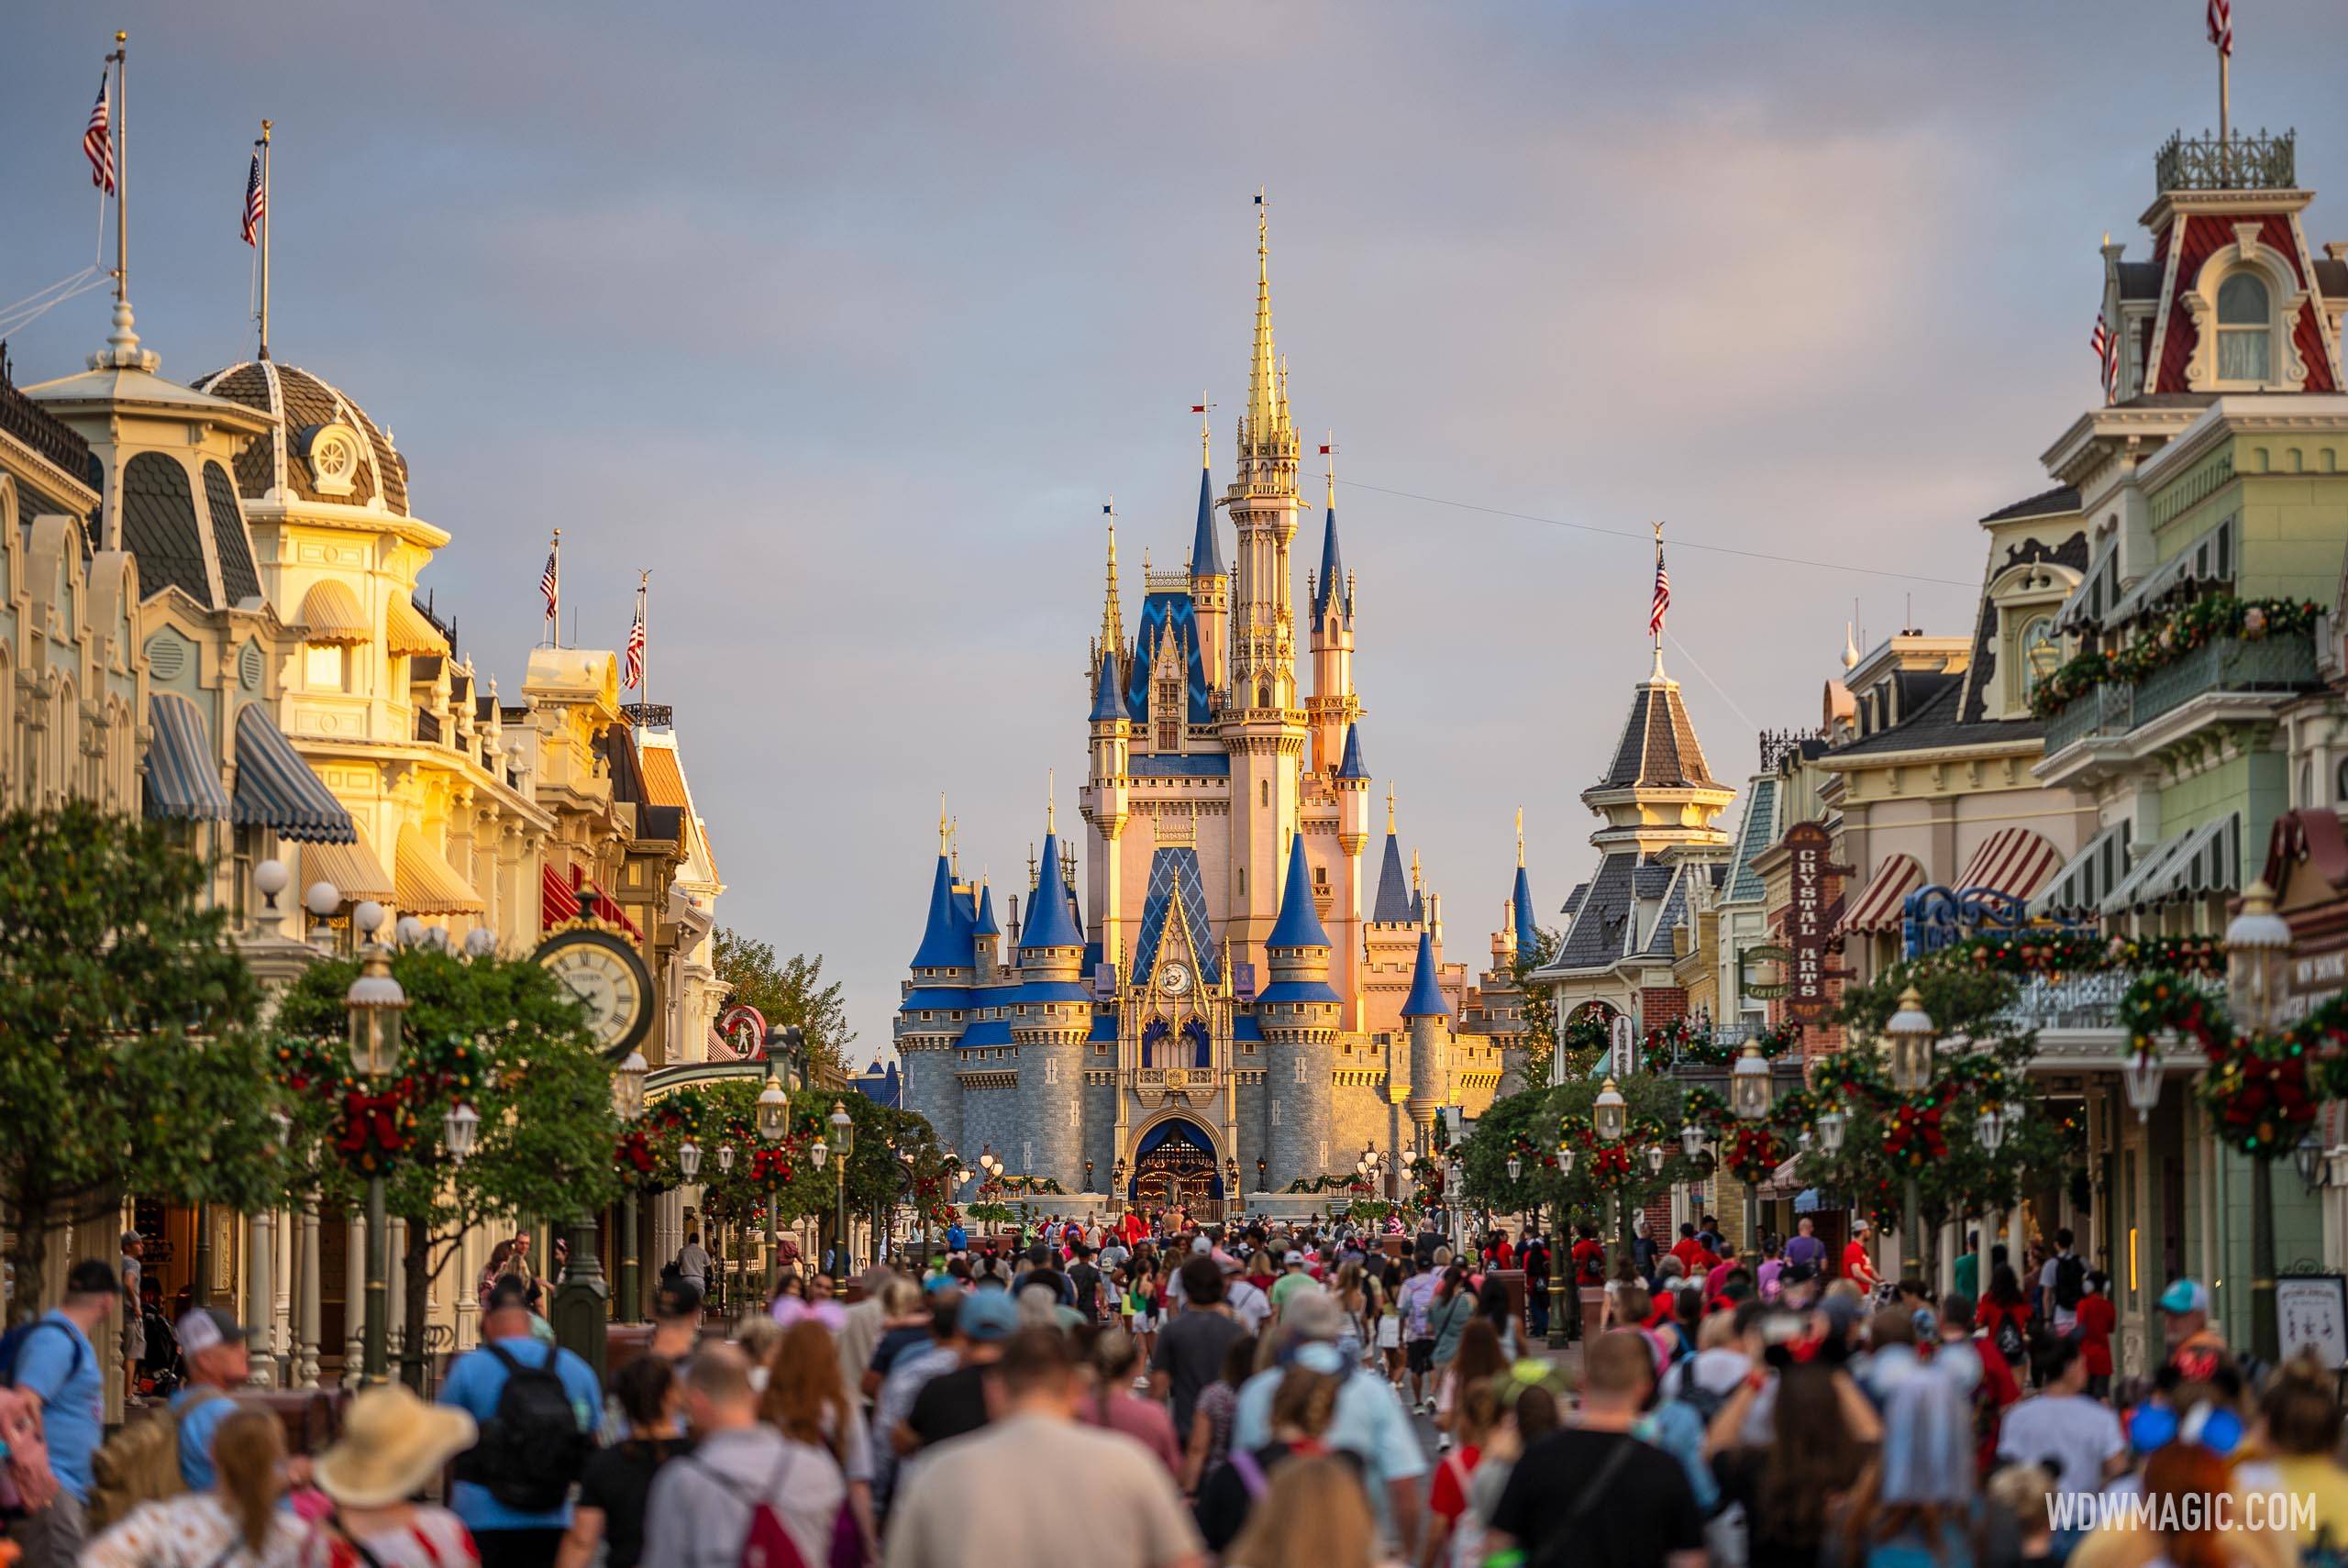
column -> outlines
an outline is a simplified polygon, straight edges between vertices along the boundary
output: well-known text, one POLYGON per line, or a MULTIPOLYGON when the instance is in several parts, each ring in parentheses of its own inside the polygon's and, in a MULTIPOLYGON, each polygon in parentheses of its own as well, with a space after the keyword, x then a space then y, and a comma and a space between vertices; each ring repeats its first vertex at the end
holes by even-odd
POLYGON ((319 1343, 322 1329, 320 1220, 316 1197, 305 1200, 302 1209, 297 1264, 298 1294, 294 1340, 294 1384, 301 1389, 316 1389, 319 1383, 319 1343))
POLYGON ((477 1342, 479 1301, 475 1286, 486 1260, 479 1249, 485 1231, 478 1226, 466 1229, 458 1246, 453 1263, 455 1287, 453 1350, 459 1353, 473 1347, 477 1342))
POLYGON ((260 1387, 273 1386, 277 1381, 274 1359, 274 1229, 271 1213, 265 1209, 249 1217, 246 1242, 246 1320, 248 1326, 259 1331, 258 1353, 252 1355, 248 1383, 260 1387))
POLYGON ((387 1375, 395 1379, 400 1376, 400 1365, 411 1327, 406 1321, 406 1300, 404 1260, 407 1221, 396 1216, 388 1219, 387 1227, 389 1245, 385 1275, 387 1303, 387 1375))
POLYGON ((294 1300, 298 1288, 299 1250, 299 1228, 297 1213, 290 1208, 278 1210, 273 1223, 272 1292, 270 1346, 275 1368, 274 1386, 286 1388, 293 1386, 294 1337, 293 1329, 294 1300))
POLYGON ((366 1226, 363 1207, 352 1205, 347 1214, 344 1302, 346 1324, 342 1386, 356 1390, 363 1377, 364 1346, 365 1252, 366 1226))

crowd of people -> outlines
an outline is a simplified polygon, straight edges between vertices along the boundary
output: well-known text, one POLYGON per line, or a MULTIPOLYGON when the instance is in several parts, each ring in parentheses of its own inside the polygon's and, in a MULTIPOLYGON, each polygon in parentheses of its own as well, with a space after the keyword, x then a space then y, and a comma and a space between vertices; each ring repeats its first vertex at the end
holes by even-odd
MULTIPOLYGON (((145 1502, 106 1496, 98 1429, 95 1337, 125 1295, 108 1264, 78 1265, 60 1308, 0 1344, 0 1504, 27 1567, 169 1568, 922 1568, 1069 1560, 1108 1568, 1474 1568, 1486 1564, 1770 1568, 2077 1564, 2078 1568, 2278 1568, 2336 1562, 2348 1535, 2341 1404, 2330 1371, 2246 1366, 2212 1330, 2204 1289, 2176 1280, 2159 1300, 2167 1340, 2157 1376, 2113 1383, 2108 1287, 2059 1231, 2023 1271, 1993 1252, 1983 1294, 1876 1282, 1803 1229, 1748 1264, 1698 1220, 1605 1282, 1602 1312, 1573 1357, 1545 1355, 1530 1285, 1548 1286, 1549 1242, 1492 1231, 1455 1253, 1437 1230, 1399 1239, 1333 1223, 1127 1221, 975 1239, 958 1231, 919 1266, 868 1268, 843 1295, 825 1275, 784 1272, 764 1309, 724 1325, 704 1309, 705 1267, 664 1270, 650 1332, 604 1379, 552 1338, 533 1280, 513 1269, 484 1276, 481 1345, 454 1359, 430 1404, 397 1383, 358 1394, 333 1444, 313 1458, 291 1457, 277 1417, 237 1401, 249 1370, 244 1331, 225 1312, 194 1309, 171 1327, 186 1379, 162 1419, 125 1429, 159 1434, 177 1482, 145 1502)), ((1559 1272, 1578 1282, 1606 1256, 1586 1232, 1563 1246, 1559 1272)))

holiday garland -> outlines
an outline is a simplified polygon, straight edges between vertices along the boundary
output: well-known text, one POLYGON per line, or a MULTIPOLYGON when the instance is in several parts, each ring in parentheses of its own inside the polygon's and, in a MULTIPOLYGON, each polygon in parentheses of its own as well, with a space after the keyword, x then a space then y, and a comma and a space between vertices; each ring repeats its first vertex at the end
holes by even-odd
POLYGON ((2247 641, 2310 629, 2323 611, 2316 602, 2273 599, 2244 601, 2226 593, 2203 598, 2170 613, 2162 622, 2141 624, 2133 640, 2118 648, 2080 653, 2048 674, 2031 692, 2030 706, 2036 717, 2046 718, 2100 684, 2135 682, 2218 637, 2235 637, 2247 641))
POLYGON ((2116 969, 2171 969, 2187 973, 2216 974, 2225 970, 2225 955, 2221 941, 2209 937, 2103 937, 2088 930, 2038 928, 1975 936, 1928 954, 1920 962, 1938 966, 1967 968, 2018 977, 2101 972, 2116 969))

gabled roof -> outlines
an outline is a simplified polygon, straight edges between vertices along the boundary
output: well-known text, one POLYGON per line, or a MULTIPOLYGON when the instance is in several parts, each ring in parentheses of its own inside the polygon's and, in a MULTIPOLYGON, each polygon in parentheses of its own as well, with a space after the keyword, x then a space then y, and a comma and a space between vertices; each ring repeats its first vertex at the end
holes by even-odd
POLYGON ((1125 694, 1127 716, 1135 723, 1146 723, 1149 710, 1150 672, 1161 630, 1170 625, 1186 665, 1188 722, 1198 725, 1210 722, 1209 692, 1199 640, 1194 602, 1188 592, 1164 591, 1148 593, 1144 601, 1125 694))
POLYGON ((1401 1011, 1401 1018, 1451 1016, 1451 1009, 1438 983, 1437 967, 1433 955, 1431 932, 1422 929, 1420 937, 1412 988, 1401 1011))
POLYGON ((1058 841, 1055 832, 1047 832, 1039 860, 1039 878, 1030 896, 1028 919, 1021 933, 1021 952, 1051 948, 1082 948, 1083 939, 1073 911, 1071 897, 1062 878, 1058 841))
POLYGON ((1980 521, 1984 523, 2002 522, 2045 515, 2057 515, 2078 512, 2081 495, 2075 486, 2065 485, 2050 489, 2009 504, 1983 516, 1980 521))
POLYGON ((1266 941, 1267 949, 1308 948, 1330 949, 1331 942, 1315 909, 1301 834, 1292 838, 1284 890, 1276 922, 1266 941))
POLYGON ((1176 905, 1202 977, 1211 984, 1220 981, 1219 963, 1207 912, 1202 869, 1195 848, 1190 845, 1160 845, 1154 850, 1142 914, 1134 948, 1134 978, 1143 981, 1155 971, 1176 905))
POLYGON ((1595 789, 1718 787, 1710 772, 1676 684, 1657 675, 1636 687, 1634 700, 1611 765, 1595 789))
POLYGON ((1390 830, 1386 837, 1380 872, 1370 917, 1372 923, 1402 924, 1412 921, 1412 890, 1407 874, 1404 869, 1397 836, 1390 830))
POLYGON ((1726 900, 1732 901, 1757 900, 1764 897, 1764 881, 1753 868, 1753 860, 1777 839, 1774 823, 1778 779, 1772 775, 1753 779, 1747 797, 1746 809, 1732 861, 1726 900))
POLYGON ((1194 578, 1228 575, 1221 556, 1212 491, 1212 469, 1202 465, 1190 571, 1194 578))

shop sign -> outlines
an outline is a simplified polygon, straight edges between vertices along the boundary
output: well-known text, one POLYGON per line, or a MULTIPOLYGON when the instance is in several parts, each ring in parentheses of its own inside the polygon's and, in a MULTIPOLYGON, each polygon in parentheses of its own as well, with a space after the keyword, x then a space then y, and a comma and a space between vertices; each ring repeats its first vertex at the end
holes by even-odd
POLYGON ((1786 922, 1786 944, 1791 952, 1786 1008, 1795 1020, 1806 1022, 1819 1019, 1828 1007, 1826 966, 1829 928, 1826 886, 1831 840, 1822 825, 1805 822, 1789 828, 1783 841, 1789 855, 1790 899, 1786 922))

